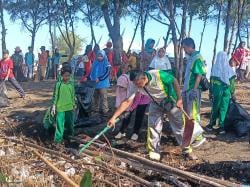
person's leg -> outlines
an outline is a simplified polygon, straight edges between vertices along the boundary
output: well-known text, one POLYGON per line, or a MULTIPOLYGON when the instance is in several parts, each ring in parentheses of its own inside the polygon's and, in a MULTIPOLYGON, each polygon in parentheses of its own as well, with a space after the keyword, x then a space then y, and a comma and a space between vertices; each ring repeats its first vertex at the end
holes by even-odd
POLYGON ((59 143, 61 143, 63 139, 64 130, 65 118, 65 112, 57 112, 56 121, 56 129, 54 138, 54 142, 59 143))
POLYGON ((184 130, 185 117, 181 111, 176 107, 174 107, 171 111, 167 113, 167 117, 168 117, 171 128, 174 135, 179 145, 183 144, 182 143, 182 138, 184 130))
POLYGON ((21 97, 25 97, 25 93, 23 89, 14 77, 13 78, 9 78, 8 80, 16 90, 17 90, 21 97))
POLYGON ((212 106, 211 115, 210 117, 209 128, 211 128, 216 125, 216 121, 218 117, 219 113, 219 109, 221 104, 221 102, 223 91, 221 87, 220 89, 217 85, 213 90, 212 96, 213 94, 212 106))
POLYGON ((134 127, 133 132, 134 133, 138 134, 142 124, 146 109, 148 105, 149 104, 144 104, 146 105, 138 105, 138 107, 136 109, 135 123, 134 127))
POLYGON ((99 94, 100 100, 100 106, 99 104, 100 108, 100 111, 104 114, 105 114, 109 111, 108 104, 108 96, 107 89, 103 88, 105 89, 100 89, 99 92, 100 96, 99 94))
POLYGON ((149 107, 148 125, 147 142, 147 148, 149 152, 154 152, 160 154, 160 143, 162 128, 162 113, 158 106, 156 104, 152 103, 151 103, 149 107))
POLYGON ((73 136, 74 132, 74 112, 73 110, 71 111, 66 111, 65 114, 65 126, 67 130, 66 132, 68 132, 64 135, 69 136, 73 136))
POLYGON ((125 133, 125 130, 128 126, 131 120, 131 119, 133 112, 129 112, 131 113, 126 117, 128 118, 125 118, 122 122, 122 124, 120 130, 121 133, 125 133))
POLYGON ((231 96, 229 88, 225 90, 221 98, 221 101, 219 111, 219 126, 220 128, 224 128, 224 123, 228 109, 230 101, 230 96, 231 96))
POLYGON ((183 99, 184 101, 185 99, 184 104, 184 109, 189 116, 197 122, 200 123, 200 108, 201 96, 201 92, 199 91, 197 98, 194 100, 190 100, 189 98, 190 92, 188 91, 183 99))

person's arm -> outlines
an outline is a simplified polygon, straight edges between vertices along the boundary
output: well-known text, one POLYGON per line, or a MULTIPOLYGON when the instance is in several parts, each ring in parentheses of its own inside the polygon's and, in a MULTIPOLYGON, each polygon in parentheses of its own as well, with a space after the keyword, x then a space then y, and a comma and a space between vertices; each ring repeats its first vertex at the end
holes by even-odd
POLYGON ((232 76, 234 77, 230 78, 230 89, 231 95, 234 95, 235 91, 235 77, 237 76, 232 76))
POLYGON ((201 75, 197 75, 196 78, 195 85, 194 86, 194 90, 196 90, 200 87, 199 86, 201 79, 202 76, 201 75))
POLYGON ((196 76, 194 87, 193 89, 195 90, 199 89, 199 85, 203 74, 204 76, 206 72, 204 62, 202 59, 199 58, 195 60, 194 65, 192 69, 192 71, 196 76))
POLYGON ((131 97, 123 101, 119 107, 118 107, 113 115, 108 122, 108 126, 112 127, 113 126, 115 125, 115 121, 122 113, 128 109, 131 104, 132 104, 134 96, 133 98, 131 95, 131 97))

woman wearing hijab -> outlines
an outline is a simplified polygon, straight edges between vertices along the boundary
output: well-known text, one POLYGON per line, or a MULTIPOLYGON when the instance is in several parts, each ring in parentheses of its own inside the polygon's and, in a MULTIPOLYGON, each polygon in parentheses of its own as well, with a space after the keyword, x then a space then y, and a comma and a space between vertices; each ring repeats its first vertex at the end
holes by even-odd
POLYGON ((143 50, 141 54, 140 65, 140 69, 141 71, 145 71, 149 69, 149 66, 154 56, 154 50, 155 52, 154 48, 155 40, 152 39, 148 39, 146 42, 145 46, 144 51, 143 50))
POLYGON ((90 78, 91 80, 96 82, 96 88, 94 96, 94 101, 95 111, 97 111, 101 113, 105 116, 109 110, 108 105, 107 94, 107 90, 110 86, 110 83, 109 78, 111 65, 109 63, 106 55, 104 50, 99 50, 97 53, 96 58, 93 63, 92 68, 90 74, 90 78))
POLYGON ((212 131, 214 125, 215 127, 217 118, 219 118, 219 128, 218 130, 219 134, 225 134, 224 125, 224 123, 229 104, 230 98, 233 97, 235 88, 234 89, 234 84, 236 75, 232 68, 229 64, 229 60, 226 52, 221 51, 217 54, 216 61, 213 67, 210 80, 210 94, 212 97, 212 109, 211 113, 210 122, 208 126, 205 128, 209 131, 212 131))
POLYGON ((172 73, 171 68, 171 64, 167 56, 166 57, 166 53, 165 48, 160 48, 157 52, 155 57, 153 59, 149 67, 151 69, 162 70, 166 71, 170 73, 172 73))

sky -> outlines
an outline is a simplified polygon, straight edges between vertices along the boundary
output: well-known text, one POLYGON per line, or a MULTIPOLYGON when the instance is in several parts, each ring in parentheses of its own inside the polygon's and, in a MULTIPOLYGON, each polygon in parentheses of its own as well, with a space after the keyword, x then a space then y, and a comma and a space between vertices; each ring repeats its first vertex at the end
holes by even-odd
MULTIPOLYGON (((5 21, 7 32, 6 40, 7 48, 12 55, 16 46, 20 46, 24 54, 27 50, 27 47, 31 44, 31 37, 29 32, 28 32, 22 27, 21 22, 17 21, 14 23, 9 19, 9 15, 5 11, 5 21)), ((210 71, 211 63, 213 54, 214 42, 216 31, 216 22, 209 22, 206 28, 203 40, 203 44, 201 49, 201 53, 208 65, 208 72, 210 71)), ((166 35, 168 27, 153 20, 149 20, 146 24, 145 35, 145 40, 148 38, 152 38, 156 40, 156 44, 160 38, 159 45, 155 48, 160 48, 164 43, 162 37, 166 35)), ((127 49, 132 38, 135 26, 135 22, 138 20, 133 20, 133 18, 123 18, 121 21, 121 32, 125 29, 123 37, 124 49, 127 49)), ((39 30, 36 36, 35 43, 34 52, 36 56, 39 51, 40 46, 44 45, 47 49, 51 49, 50 38, 47 25, 43 25, 39 30)), ((105 24, 103 20, 99 24, 103 26, 95 26, 94 28, 97 41, 102 37, 100 44, 99 44, 101 48, 104 48, 107 41, 109 40, 108 31, 105 24)), ((200 36, 203 26, 203 22, 197 19, 193 20, 193 24, 191 32, 191 36, 194 40, 198 49, 199 46, 200 36)), ((80 21, 79 21, 77 25, 76 31, 78 35, 86 40, 88 42, 81 48, 84 50, 86 44, 91 41, 90 29, 87 25, 80 21)), ((221 24, 220 27, 219 36, 217 46, 217 52, 223 50, 224 25, 221 24)), ((133 44, 131 49, 136 49, 140 50, 141 46, 140 29, 138 28, 136 36, 133 44)), ((167 52, 169 56, 173 56, 173 45, 171 44, 167 47, 167 52)), ((181 21, 177 20, 177 25, 181 21)), ((59 35, 59 31, 57 31, 56 35, 59 35)))

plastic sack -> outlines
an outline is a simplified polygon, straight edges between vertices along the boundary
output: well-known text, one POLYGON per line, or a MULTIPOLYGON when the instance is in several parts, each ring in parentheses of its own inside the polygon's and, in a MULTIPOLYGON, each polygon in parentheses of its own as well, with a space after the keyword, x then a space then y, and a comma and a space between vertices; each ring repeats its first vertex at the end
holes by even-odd
POLYGON ((9 106, 9 101, 7 95, 7 90, 5 82, 3 81, 4 82, 0 82, 0 107, 5 107, 9 106))
POLYGON ((250 132, 250 116, 248 113, 240 104, 233 101, 231 101, 228 110, 227 115, 225 121, 225 128, 228 132, 230 130, 235 132, 238 136, 242 136, 250 132))
POLYGON ((46 112, 44 117, 43 120, 43 124, 44 128, 48 130, 56 127, 56 116, 52 116, 51 113, 51 108, 49 108, 46 112))

